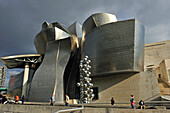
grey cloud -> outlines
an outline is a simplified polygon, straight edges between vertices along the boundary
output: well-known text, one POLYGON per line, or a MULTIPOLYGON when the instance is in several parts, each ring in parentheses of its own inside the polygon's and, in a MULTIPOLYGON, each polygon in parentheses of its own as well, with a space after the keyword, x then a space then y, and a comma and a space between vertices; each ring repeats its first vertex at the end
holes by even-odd
POLYGON ((170 36, 169 32, 170 28, 166 27, 168 26, 170 16, 168 14, 170 7, 170 0, 153 0, 155 1, 147 0, 47 0, 0 0, 0 40, 1 38, 0 45, 0 57, 3 56, 18 54, 36 53, 33 42, 35 36, 41 29, 41 24, 45 21, 49 22, 49 23, 57 21, 62 24, 66 27, 77 21, 82 24, 91 14, 96 13, 102 12, 111 13, 115 14, 119 20, 129 19, 132 18, 136 18, 142 22, 146 27, 146 43, 148 43, 165 40, 169 40, 170 36))

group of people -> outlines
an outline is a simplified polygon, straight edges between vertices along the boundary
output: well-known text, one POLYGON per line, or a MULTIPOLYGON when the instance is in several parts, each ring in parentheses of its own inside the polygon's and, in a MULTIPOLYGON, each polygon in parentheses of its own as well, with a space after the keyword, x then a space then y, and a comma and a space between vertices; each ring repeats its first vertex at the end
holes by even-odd
POLYGON ((19 101, 23 102, 21 103, 24 104, 24 99, 25 101, 24 96, 23 94, 21 98, 17 95, 15 97, 15 104, 19 104, 19 101))
MULTIPOLYGON (((131 95, 131 99, 130 100, 132 109, 135 109, 135 104, 134 95, 131 95)), ((140 100, 139 103, 139 108, 141 109, 145 109, 145 104, 143 100, 140 100)))
MULTIPOLYGON (((66 93, 65 98, 65 106, 69 106, 69 97, 66 93)), ((50 105, 53 106, 55 102, 54 95, 54 93, 51 98, 50 96, 50 105)))
POLYGON ((0 104, 5 104, 7 100, 6 96, 2 96, 0 93, 0 104))
POLYGON ((19 101, 23 102, 21 103, 24 104, 24 95, 20 98, 17 94, 14 99, 12 99, 9 97, 7 98, 6 96, 2 96, 0 93, 0 104, 19 104, 19 101))
MULTIPOLYGON (((131 95, 130 101, 132 109, 135 109, 135 104, 134 95, 131 95)), ((139 108, 141 109, 145 109, 145 104, 143 100, 140 100, 139 103, 139 108)), ((114 105, 115 103, 113 96, 110 101, 111 101, 111 105, 114 105)))

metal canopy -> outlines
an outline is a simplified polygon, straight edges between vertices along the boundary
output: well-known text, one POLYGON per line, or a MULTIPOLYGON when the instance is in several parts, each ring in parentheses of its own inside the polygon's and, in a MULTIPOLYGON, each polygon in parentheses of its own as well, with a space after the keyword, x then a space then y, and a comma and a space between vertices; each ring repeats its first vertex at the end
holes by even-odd
POLYGON ((10 69, 15 68, 25 68, 25 63, 37 63, 38 62, 38 58, 42 55, 40 54, 28 54, 26 55, 18 55, 10 56, 2 57, 0 58, 2 61, 6 66, 6 67, 10 69))

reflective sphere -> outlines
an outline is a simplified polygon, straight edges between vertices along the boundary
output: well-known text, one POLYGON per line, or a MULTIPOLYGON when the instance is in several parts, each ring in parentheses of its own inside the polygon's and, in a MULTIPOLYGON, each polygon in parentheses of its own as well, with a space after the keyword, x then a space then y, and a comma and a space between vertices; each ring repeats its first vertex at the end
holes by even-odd
POLYGON ((84 90, 84 94, 87 94, 89 92, 85 91, 84 90))
POLYGON ((88 72, 88 71, 84 71, 86 75, 88 72))
POLYGON ((79 61, 82 63, 83 63, 83 60, 79 61))
POLYGON ((84 58, 84 61, 87 61, 87 58, 84 58))
POLYGON ((88 66, 86 69, 87 70, 89 70, 88 66))
POLYGON ((93 92, 93 89, 90 89, 90 92, 93 92))
POLYGON ((94 97, 94 94, 90 95, 93 97, 94 97))
POLYGON ((80 85, 80 83, 77 83, 78 88, 80 85))
POLYGON ((87 87, 87 84, 84 84, 84 87, 87 87))
POLYGON ((87 91, 91 90, 89 89, 91 88, 87 88, 87 91))
POLYGON ((84 94, 84 91, 81 91, 80 94, 84 94))
POLYGON ((83 75, 80 75, 80 78, 83 78, 83 75))
POLYGON ((92 79, 90 78, 88 78, 88 81, 92 81, 92 79))
POLYGON ((85 79, 83 80, 88 81, 88 78, 86 77, 83 78, 85 79))
POLYGON ((88 59, 88 56, 87 55, 84 57, 88 59))
POLYGON ((85 75, 88 77, 91 75, 87 74, 85 75))

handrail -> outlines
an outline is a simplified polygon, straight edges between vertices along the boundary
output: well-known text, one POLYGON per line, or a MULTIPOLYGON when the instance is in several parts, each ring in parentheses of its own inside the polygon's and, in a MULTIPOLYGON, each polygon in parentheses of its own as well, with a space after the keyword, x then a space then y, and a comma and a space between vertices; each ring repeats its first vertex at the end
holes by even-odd
POLYGON ((53 113, 57 113, 68 112, 77 111, 85 109, 84 108, 84 106, 80 107, 82 108, 78 108, 68 109, 60 110, 53 113))
MULTIPOLYGON (((146 103, 169 103, 170 105, 170 101, 143 101, 146 103)), ((86 105, 97 105, 102 104, 100 105, 104 104, 107 104, 112 105, 109 103, 91 103, 86 105)), ((115 104, 130 104, 130 102, 115 102, 115 104)), ((135 102, 135 104, 138 104, 140 102, 135 102)))

